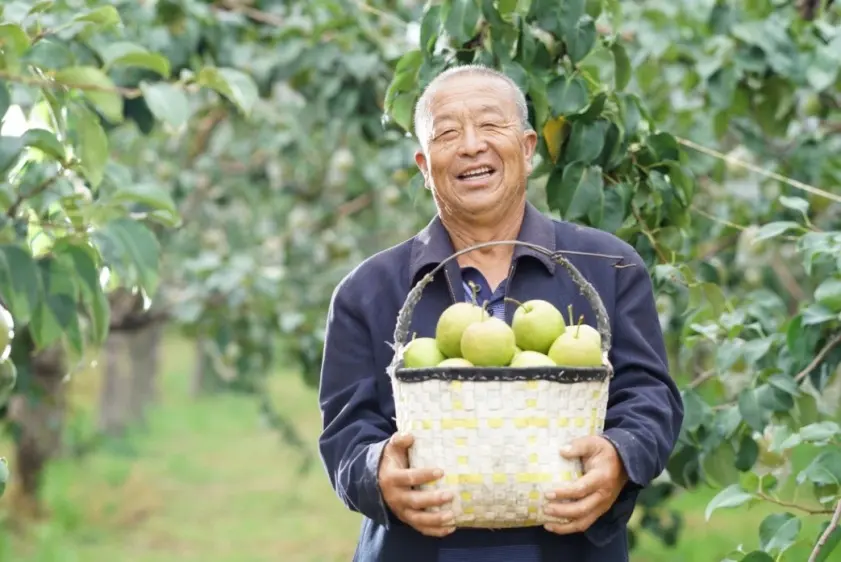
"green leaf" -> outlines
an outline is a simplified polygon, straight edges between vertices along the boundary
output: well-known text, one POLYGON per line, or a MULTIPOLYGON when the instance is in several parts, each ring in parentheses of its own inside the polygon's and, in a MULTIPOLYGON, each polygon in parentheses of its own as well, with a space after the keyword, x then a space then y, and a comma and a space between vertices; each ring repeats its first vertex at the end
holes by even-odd
POLYGON ((553 117, 573 115, 580 112, 587 107, 589 100, 588 90, 584 79, 577 75, 570 79, 564 74, 553 79, 549 84, 547 88, 547 94, 553 117))
POLYGON ((803 231, 805 229, 799 224, 792 221, 778 221, 762 225, 757 231, 752 241, 753 244, 779 236, 791 230, 799 230, 803 231))
POLYGON ((756 431, 763 431, 770 415, 763 409, 759 401, 759 397, 755 389, 744 389, 740 395, 738 401, 739 412, 747 424, 756 431))
POLYGON ((569 140, 563 154, 564 161, 569 162, 580 162, 586 164, 591 164, 600 156, 604 146, 606 134, 610 124, 606 121, 601 120, 594 122, 578 121, 574 122, 569 136, 569 140))
POLYGON ((110 197, 111 201, 117 203, 139 203, 153 210, 163 211, 172 218, 173 221, 177 223, 178 211, 176 205, 169 192, 165 189, 155 185, 147 183, 129 184, 121 186, 110 197))
POLYGON ((757 461, 759 453, 759 446, 749 433, 745 433, 740 441, 737 457, 733 465, 739 470, 745 472, 751 469, 757 461))
POLYGON ((150 298, 155 294, 159 281, 159 270, 160 248, 157 240, 152 232, 144 225, 127 218, 119 218, 95 233, 94 239, 100 244, 110 247, 134 273, 139 284, 150 298))
POLYGON ((73 271, 63 262, 52 257, 47 257, 38 261, 38 267, 42 283, 42 294, 31 320, 30 329, 37 347, 42 349, 55 343, 64 336, 77 353, 82 353, 83 347, 78 321, 77 311, 78 289, 73 278, 73 271))
POLYGON ((40 289, 40 282, 36 266, 30 253, 18 246, 9 244, 0 246, 0 295, 8 305, 10 311, 15 319, 22 324, 29 322, 31 316, 38 305, 40 289))
POLYGON ((837 436, 841 435, 841 428, 836 422, 830 421, 823 421, 806 425, 800 429, 799 434, 804 441, 815 442, 827 441, 837 436))
POLYGON ((577 64, 591 51, 595 44, 597 35, 595 23, 593 19, 588 16, 584 16, 577 23, 573 30, 565 34, 564 41, 567 47, 567 55, 573 64, 577 64))
POLYGON ((0 457, 0 497, 2 497, 5 491, 9 478, 9 471, 7 462, 4 457, 0 457))
POLYGON ((441 4, 429 5, 427 10, 422 18, 420 30, 420 46, 422 51, 426 53, 432 53, 437 39, 440 26, 441 12, 441 4))
POLYGON ((825 280, 815 289, 814 296, 817 303, 834 313, 841 313, 841 278, 831 278, 825 280))
POLYGON ((259 91, 256 84, 251 76, 240 70, 232 68, 205 67, 198 74, 196 81, 199 85, 209 87, 224 96, 233 103, 246 115, 250 114, 259 97, 259 91))
POLYGON ((54 158, 59 162, 65 162, 66 156, 65 148, 51 131, 39 128, 33 128, 26 131, 22 137, 22 141, 25 146, 34 147, 54 158))
POLYGON ((0 79, 0 120, 1 122, 11 104, 11 95, 8 89, 6 82, 0 79))
POLYGON ((147 69, 157 73, 163 77, 168 78, 171 72, 169 59, 160 54, 151 52, 139 45, 129 42, 115 42, 109 44, 100 51, 106 69, 117 66, 136 67, 147 69))
POLYGON ((53 251, 55 255, 67 261, 75 271, 81 295, 89 311, 93 340, 96 345, 104 343, 108 335, 110 319, 110 308, 107 298, 100 285, 98 269, 96 265, 95 252, 90 246, 75 244, 67 239, 62 239, 54 246, 53 251))
POLYGON ((689 388, 682 391, 682 396, 685 412, 683 426, 687 431, 695 431, 704 423, 707 417, 712 411, 708 404, 705 402, 695 390, 689 388))
POLYGON ((183 90, 177 86, 164 82, 151 83, 141 82, 140 87, 147 105, 152 114, 158 119, 167 123, 172 127, 177 129, 186 123, 190 115, 189 103, 183 90))
POLYGON ((509 14, 513 12, 517 9, 518 0, 498 0, 498 10, 500 14, 504 16, 509 14))
POLYGON ((764 552, 760 551, 753 551, 742 558, 740 562, 775 562, 773 558, 768 554, 764 552))
POLYGON ((79 111, 75 113, 78 149, 77 154, 81 162, 80 166, 91 187, 96 188, 101 183, 106 165, 109 158, 109 140, 100 123, 98 116, 87 110, 79 111))
POLYGON ((800 197, 780 196, 779 199, 780 203, 787 208, 800 212, 805 218, 808 218, 809 204, 807 200, 800 197))
POLYGON ((622 43, 616 41, 611 46, 611 51, 613 55, 615 68, 614 71, 615 89, 622 91, 627 86, 630 80, 632 71, 630 59, 622 43))
POLYGON ((23 139, 21 137, 7 136, 0 136, 0 178, 2 178, 17 162, 24 147, 23 139))
POLYGON ((781 553, 785 551, 789 548, 796 542, 802 527, 802 522, 797 517, 790 513, 786 512, 784 513, 776 513, 769 515, 761 522, 759 530, 760 542, 760 547, 764 551, 770 553, 781 553))
POLYGON ((14 61, 23 54, 31 45, 31 41, 28 35, 21 26, 13 23, 2 23, 0 26, 0 43, 3 47, 3 53, 6 58, 7 67, 10 62, 10 56, 14 61))
POLYGON ((56 81, 70 88, 81 90, 86 98, 101 112, 104 117, 113 123, 121 123, 123 119, 123 98, 110 78, 99 69, 91 66, 75 66, 62 69, 56 72, 55 77, 56 81))
POLYGON ((754 496, 743 491, 738 484, 732 484, 718 493, 708 504, 705 510, 705 520, 709 522, 712 513, 718 509, 736 507, 740 506, 752 500, 754 496))
POLYGON ((807 481, 815 484, 822 485, 830 484, 835 485, 841 484, 841 450, 832 449, 822 451, 814 458, 810 464, 797 475, 796 480, 799 485, 807 481))
POLYGON ((587 167, 582 162, 574 162, 561 170, 557 169, 553 171, 547 183, 547 195, 550 207, 558 211, 565 220, 574 221, 586 217, 594 208, 603 209, 604 201, 604 186, 601 169, 597 166, 587 167))
POLYGON ((449 9, 444 22, 444 27, 449 36, 453 38, 458 44, 463 44, 472 38, 476 31, 481 12, 475 0, 451 0, 448 4, 449 9))
POLYGON ((724 487, 730 482, 738 480, 739 472, 735 465, 737 458, 737 453, 729 441, 724 441, 717 448, 703 456, 702 465, 705 475, 710 484, 715 487, 724 487))
POLYGON ((98 24, 104 27, 122 23, 119 13, 115 7, 110 5, 100 7, 75 17, 74 20, 98 24))

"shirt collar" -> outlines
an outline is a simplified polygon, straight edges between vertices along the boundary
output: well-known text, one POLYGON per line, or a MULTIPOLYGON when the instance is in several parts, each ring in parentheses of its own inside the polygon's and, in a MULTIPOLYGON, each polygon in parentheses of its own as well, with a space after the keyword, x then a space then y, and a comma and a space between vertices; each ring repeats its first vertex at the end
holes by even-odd
MULTIPOLYGON (((422 269, 430 265, 437 265, 455 252, 449 235, 441 221, 440 216, 436 214, 430 222, 413 240, 410 265, 410 275, 413 283, 422 269)), ((538 245, 552 252, 556 251, 556 239, 554 223, 530 202, 526 201, 524 215, 520 231, 516 240, 538 245)), ((526 256, 537 260, 544 265, 550 273, 554 273, 555 262, 545 255, 527 247, 516 245, 514 249, 513 259, 516 261, 526 256)))

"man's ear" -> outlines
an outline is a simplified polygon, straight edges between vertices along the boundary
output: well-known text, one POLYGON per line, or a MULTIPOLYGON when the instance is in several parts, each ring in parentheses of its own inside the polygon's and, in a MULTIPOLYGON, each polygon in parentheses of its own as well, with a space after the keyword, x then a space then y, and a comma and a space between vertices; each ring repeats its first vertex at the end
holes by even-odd
POLYGON ((531 173, 533 169, 533 159, 538 139, 536 131, 530 130, 524 133, 524 143, 523 141, 525 158, 527 169, 527 174, 531 173))
POLYGON ((429 176, 428 163, 425 155, 421 149, 415 152, 414 159, 424 179, 424 186, 428 189, 430 189, 429 180, 429 176))

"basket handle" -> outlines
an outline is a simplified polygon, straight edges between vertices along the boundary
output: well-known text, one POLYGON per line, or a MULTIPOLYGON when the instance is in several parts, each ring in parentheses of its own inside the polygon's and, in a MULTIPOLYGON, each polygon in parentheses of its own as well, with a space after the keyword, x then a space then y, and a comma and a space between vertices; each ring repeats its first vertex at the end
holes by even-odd
POLYGON ((611 335, 609 319, 602 300, 593 286, 586 279, 576 267, 563 256, 561 251, 551 251, 539 245, 527 242, 515 240, 503 240, 482 243, 463 249, 446 258, 420 280, 410 291, 398 315, 394 335, 395 348, 405 346, 408 335, 413 310, 420 300, 422 291, 432 280, 435 274, 439 272, 447 263, 468 252, 485 247, 497 245, 518 245, 526 247, 545 255, 565 268, 590 304, 595 314, 597 322, 597 329, 601 336, 601 348, 606 361, 611 345, 611 335))

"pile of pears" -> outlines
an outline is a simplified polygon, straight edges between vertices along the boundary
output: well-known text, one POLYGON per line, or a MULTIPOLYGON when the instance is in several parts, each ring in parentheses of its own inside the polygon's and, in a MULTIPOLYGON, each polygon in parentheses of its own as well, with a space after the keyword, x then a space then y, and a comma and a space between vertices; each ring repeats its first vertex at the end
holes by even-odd
POLYGON ((573 322, 572 306, 568 306, 569 326, 561 313, 550 301, 535 299, 518 304, 510 325, 503 320, 492 316, 484 307, 472 302, 461 302, 451 305, 442 313, 437 322, 435 337, 414 337, 403 352, 404 368, 456 367, 500 367, 521 368, 547 366, 580 367, 602 367, 601 335, 594 327, 584 323, 581 315, 577 324, 573 322))

